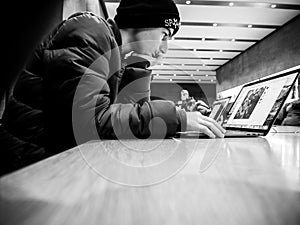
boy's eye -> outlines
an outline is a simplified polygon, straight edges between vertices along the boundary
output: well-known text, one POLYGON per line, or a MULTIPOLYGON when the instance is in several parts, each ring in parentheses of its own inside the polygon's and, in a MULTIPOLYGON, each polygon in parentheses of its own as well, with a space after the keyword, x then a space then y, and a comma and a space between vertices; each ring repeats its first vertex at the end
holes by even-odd
POLYGON ((162 40, 166 41, 166 40, 170 39, 169 38, 168 34, 164 33, 162 40))

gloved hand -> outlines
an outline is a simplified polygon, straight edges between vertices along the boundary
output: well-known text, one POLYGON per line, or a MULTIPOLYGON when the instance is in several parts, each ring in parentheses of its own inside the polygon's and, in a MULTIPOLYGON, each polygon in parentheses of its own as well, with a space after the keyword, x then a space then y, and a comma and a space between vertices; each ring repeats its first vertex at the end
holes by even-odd
POLYGON ((151 76, 152 70, 146 69, 150 66, 150 62, 144 58, 136 55, 129 55, 124 61, 125 65, 126 65, 123 73, 119 87, 119 91, 117 101, 119 103, 142 103, 150 100, 150 88, 151 76))
POLYGON ((143 55, 135 54, 134 52, 132 53, 124 59, 125 67, 132 67, 136 68, 147 69, 151 64, 147 57, 143 55))
POLYGON ((136 53, 134 52, 130 55, 133 56, 140 57, 148 61, 149 62, 149 66, 151 67, 156 65, 162 62, 163 56, 164 55, 160 55, 156 58, 154 58, 148 55, 136 53))

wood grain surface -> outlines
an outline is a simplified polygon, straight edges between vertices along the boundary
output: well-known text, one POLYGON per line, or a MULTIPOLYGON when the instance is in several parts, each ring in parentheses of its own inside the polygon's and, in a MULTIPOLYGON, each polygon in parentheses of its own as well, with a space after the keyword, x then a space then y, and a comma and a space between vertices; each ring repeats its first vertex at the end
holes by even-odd
POLYGON ((1 224, 17 225, 21 224, 32 225, 50 225, 68 224, 72 225, 107 224, 125 225, 158 224, 181 225, 185 224, 248 225, 300 225, 300 134, 274 132, 263 138, 193 139, 100 141, 90 142, 5 176, 0 179, 1 224))

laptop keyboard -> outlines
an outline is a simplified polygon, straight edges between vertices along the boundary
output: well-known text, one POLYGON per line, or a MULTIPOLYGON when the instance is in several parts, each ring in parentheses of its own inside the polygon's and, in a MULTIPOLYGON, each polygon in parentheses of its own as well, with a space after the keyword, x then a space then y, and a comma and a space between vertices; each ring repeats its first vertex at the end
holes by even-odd
POLYGON ((226 130, 225 136, 230 135, 235 135, 250 136, 257 136, 260 134, 256 133, 252 133, 248 131, 240 131, 230 130, 226 130))

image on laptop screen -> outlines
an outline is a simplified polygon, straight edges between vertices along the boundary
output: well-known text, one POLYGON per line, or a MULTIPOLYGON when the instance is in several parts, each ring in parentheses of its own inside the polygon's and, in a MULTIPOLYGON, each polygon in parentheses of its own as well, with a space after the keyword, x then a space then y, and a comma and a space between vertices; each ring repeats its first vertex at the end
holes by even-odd
POLYGON ((227 98, 222 98, 215 100, 212 106, 212 110, 209 116, 211 118, 212 118, 221 124, 223 124, 225 118, 227 113, 226 112, 227 106, 229 102, 231 97, 225 97, 227 98))
POLYGON ((239 128, 260 129, 265 129, 267 130, 279 112, 280 108, 284 102, 299 72, 289 74, 282 76, 280 76, 259 81, 252 84, 246 85, 243 87, 238 97, 232 107, 230 111, 232 112, 227 122, 224 126, 227 127, 239 128))

